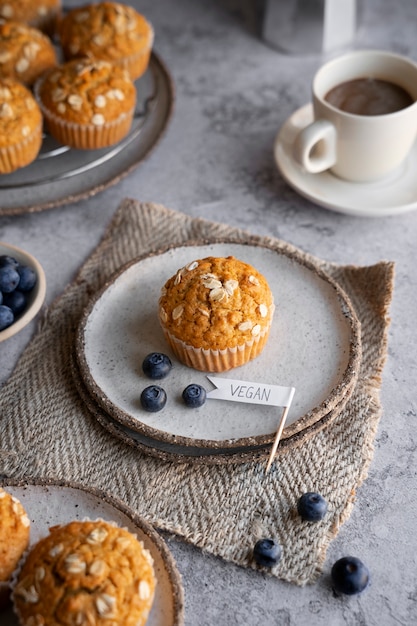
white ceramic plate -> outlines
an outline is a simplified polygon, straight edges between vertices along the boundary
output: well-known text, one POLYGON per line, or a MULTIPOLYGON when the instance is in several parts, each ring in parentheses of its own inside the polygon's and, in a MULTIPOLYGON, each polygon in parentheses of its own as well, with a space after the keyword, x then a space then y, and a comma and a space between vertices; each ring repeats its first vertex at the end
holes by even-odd
POLYGON ((275 141, 274 154, 277 166, 286 182, 299 193, 314 203, 325 208, 352 215, 364 217, 382 217, 401 214, 417 208, 417 178, 416 174, 417 160, 417 140, 407 159, 397 171, 380 181, 369 183, 352 183, 335 176, 329 171, 316 174, 311 174, 303 170, 294 160, 292 154, 292 148, 297 132, 313 121, 313 111, 310 103, 294 112, 281 128, 275 141))
POLYGON ((123 426, 160 442, 211 450, 263 445, 272 441, 282 409, 209 399, 200 409, 186 409, 181 399, 182 390, 193 381, 201 384, 208 390, 212 388, 205 374, 182 365, 174 358, 165 341, 157 317, 158 298, 162 285, 179 268, 196 259, 208 256, 234 256, 250 263, 265 275, 274 294, 276 311, 267 346, 258 358, 241 367, 216 375, 245 381, 280 385, 296 389, 283 437, 290 437, 334 409, 352 389, 357 376, 360 347, 358 322, 346 295, 330 278, 300 258, 260 246, 224 242, 205 245, 174 248, 160 254, 135 261, 120 271, 90 303, 81 322, 76 343, 76 361, 85 386, 98 405, 123 426), (152 382, 143 375, 141 367, 144 357, 152 351, 166 352, 175 365, 170 375, 159 383, 167 391, 168 401, 164 409, 157 413, 148 413, 140 407, 141 390, 152 382))
POLYGON ((99 150, 81 150, 69 149, 54 142, 50 137, 46 136, 38 158, 33 163, 10 174, 0 176, 0 216, 39 211, 75 202, 93 195, 116 183, 136 168, 157 144, 167 126, 172 114, 174 99, 174 87, 168 70, 158 55, 153 51, 147 72, 136 81, 137 91, 137 103, 135 116, 129 135, 115 146, 99 150))
MULTIPOLYGON (((31 545, 48 534, 48 529, 52 526, 86 518, 95 519, 99 518, 114 522, 136 534, 138 538, 152 554, 157 582, 154 603, 146 626, 181 626, 183 622, 183 592, 180 577, 172 557, 164 541, 150 525, 134 514, 121 503, 106 496, 97 491, 74 487, 57 485, 25 484, 20 485, 2 484, 5 489, 17 497, 23 505, 31 521, 31 545)), ((18 622, 11 609, 0 616, 1 626, 17 626, 18 622)))
POLYGON ((28 305, 25 311, 17 318, 13 324, 0 332, 0 342, 10 338, 24 328, 36 315, 39 311, 44 301, 46 292, 46 280, 44 271, 37 259, 28 253, 21 249, 0 241, 0 255, 8 255, 13 257, 20 263, 30 267, 37 273, 37 282, 34 288, 28 295, 28 305))

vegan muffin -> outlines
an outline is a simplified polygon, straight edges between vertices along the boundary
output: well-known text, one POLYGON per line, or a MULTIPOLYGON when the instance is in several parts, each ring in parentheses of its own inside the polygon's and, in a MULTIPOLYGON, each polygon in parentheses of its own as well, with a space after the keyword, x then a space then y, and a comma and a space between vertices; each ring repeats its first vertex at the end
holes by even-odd
POLYGON ((29 542, 30 528, 30 521, 23 506, 17 498, 0 488, 0 608, 7 604, 9 593, 9 587, 8 582, 29 542))
POLYGON ((8 20, 12 20, 26 23, 52 35, 54 33, 56 22, 61 10, 61 0, 0 0, 0 17, 8 20))
POLYGON ((0 174, 9 173, 30 163, 36 158, 42 143, 42 117, 41 112, 31 92, 20 82, 8 78, 0 79, 0 174))
POLYGON ((40 624, 44 626, 57 626, 70 624, 106 626, 141 626, 146 623, 152 605, 156 583, 151 555, 137 538, 127 530, 102 520, 89 521, 73 521, 68 524, 51 528, 48 536, 43 538, 32 547, 19 572, 13 590, 13 599, 16 612, 23 625, 40 624))
POLYGON ((189 263, 168 280, 162 289, 159 305, 159 316, 161 325, 168 343, 179 360, 189 366, 202 371, 220 372, 242 365, 260 354, 266 344, 274 312, 274 300, 266 278, 250 265, 230 256, 226 258, 209 257, 189 263))
POLYGON ((0 78, 7 77, 17 79, 30 87, 45 71, 58 64, 55 48, 50 39, 39 30, 22 23, 11 21, 0 21, 0 78))
POLYGON ((153 28, 147 20, 132 7, 120 3, 110 2, 102 2, 95 4, 91 4, 69 11, 62 20, 59 28, 61 45, 66 59, 85 56, 100 59, 122 67, 128 70, 133 81, 139 78, 145 71, 148 65, 154 38, 153 28))
POLYGON ((126 71, 119 67, 115 67, 104 61, 88 59, 76 59, 66 63, 47 73, 36 85, 36 96, 42 111, 49 132, 58 141, 65 145, 81 149, 94 149, 110 146, 118 142, 129 132, 133 118, 136 100, 136 89, 126 71))

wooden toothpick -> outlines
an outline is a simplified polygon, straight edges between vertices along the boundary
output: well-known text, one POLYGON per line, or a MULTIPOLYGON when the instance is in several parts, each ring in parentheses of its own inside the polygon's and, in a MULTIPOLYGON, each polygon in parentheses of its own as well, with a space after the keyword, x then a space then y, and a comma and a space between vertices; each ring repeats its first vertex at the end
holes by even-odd
POLYGON ((275 456, 277 449, 282 433, 286 420, 290 407, 291 406, 286 406, 282 414, 278 429, 276 433, 274 441, 269 458, 266 468, 266 475, 269 471, 275 456))

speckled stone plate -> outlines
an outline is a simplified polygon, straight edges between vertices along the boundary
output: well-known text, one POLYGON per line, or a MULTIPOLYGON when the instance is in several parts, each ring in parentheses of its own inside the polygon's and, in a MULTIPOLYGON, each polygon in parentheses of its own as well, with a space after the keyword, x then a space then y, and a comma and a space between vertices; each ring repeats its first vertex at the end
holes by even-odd
MULTIPOLYGON (((95 519, 99 518, 114 522, 135 534, 142 541, 153 557, 155 573, 157 580, 154 603, 146 626, 181 626, 183 622, 183 590, 180 576, 173 558, 161 536, 145 521, 133 512, 121 502, 97 490, 84 488, 76 485, 43 483, 19 483, 6 481, 0 483, 0 485, 19 499, 23 505, 31 521, 31 545, 48 534, 48 529, 52 526, 86 518, 95 519)), ((17 626, 18 622, 11 608, 0 616, 1 626, 17 626)))
POLYGON ((213 388, 205 374, 182 365, 172 355, 164 339, 157 317, 158 298, 162 285, 179 268, 194 260, 208 256, 234 256, 251 264, 265 275, 274 294, 276 310, 267 346, 258 358, 241 367, 214 376, 296 388, 282 440, 299 439, 313 428, 320 428, 343 406, 352 392, 357 378, 361 354, 359 323, 348 297, 332 279, 302 256, 261 246, 224 242, 172 248, 159 254, 135 260, 118 272, 92 300, 84 313, 77 334, 75 350, 75 370, 101 422, 116 434, 132 438, 146 450, 154 446, 161 451, 206 458, 218 454, 235 456, 267 447, 273 440, 281 412, 280 408, 209 399, 200 409, 186 409, 181 398, 182 390, 193 381, 209 390, 213 388), (143 359, 151 351, 165 352, 171 357, 174 366, 169 376, 158 383, 165 388, 168 398, 165 408, 157 413, 148 413, 140 407, 141 390, 152 382, 143 375, 141 367, 143 359))
POLYGON ((171 117, 174 101, 174 87, 170 73, 161 58, 153 51, 147 72, 136 81, 137 91, 137 103, 135 116, 131 130, 126 138, 113 147, 99 150, 75 150, 59 145, 47 135, 37 159, 28 166, 7 175, 0 175, 0 216, 36 212, 79 201, 94 195, 119 181, 137 167, 156 145, 163 134, 171 117))

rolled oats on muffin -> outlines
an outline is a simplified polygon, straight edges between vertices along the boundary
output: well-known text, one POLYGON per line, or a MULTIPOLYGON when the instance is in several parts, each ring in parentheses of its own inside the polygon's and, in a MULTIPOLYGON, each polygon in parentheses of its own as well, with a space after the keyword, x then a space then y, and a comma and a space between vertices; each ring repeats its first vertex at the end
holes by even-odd
POLYGON ((0 608, 4 607, 8 602, 9 590, 9 581, 29 543, 30 529, 30 520, 23 506, 18 499, 0 487, 0 608))
POLYGON ((61 11, 61 0, 0 0, 0 17, 8 20, 12 20, 26 23, 52 35, 55 31, 56 23, 61 11))
POLYGON ((50 39, 39 30, 26 24, 12 21, 0 21, 0 78, 12 78, 20 81, 30 86, 47 70, 57 65, 57 56, 55 48, 50 39))
POLYGON ((148 66, 154 38, 154 32, 150 23, 132 7, 121 3, 113 2, 100 2, 95 4, 88 4, 72 10, 65 15, 60 24, 60 39, 65 58, 69 59, 85 56, 104 60, 127 69, 132 79, 136 80, 145 72, 148 66))
POLYGON ((266 278, 251 265, 230 256, 226 258, 220 257, 209 257, 193 261, 177 271, 163 286, 159 303, 159 318, 166 340, 179 360, 185 364, 198 370, 214 372, 221 372, 244 364, 259 355, 266 344, 274 312, 274 299, 266 278))
POLYGON ((42 143, 42 117, 40 109, 28 88, 18 81, 8 78, 0 79, 0 174, 6 174, 25 166, 32 162, 36 158, 42 143))
POLYGON ((29 552, 18 574, 13 590, 14 607, 22 625, 62 626, 70 624, 81 626, 141 626, 145 624, 152 606, 156 582, 151 555, 134 534, 112 523, 101 520, 88 521, 74 521, 64 525, 52 527, 48 535, 36 543, 29 552))
POLYGON ((49 132, 55 139, 65 145, 80 149, 96 149, 110 146, 118 142, 128 134, 132 124, 136 101, 136 89, 127 72, 104 61, 89 59, 75 59, 55 68, 42 77, 35 87, 35 92, 49 132))

